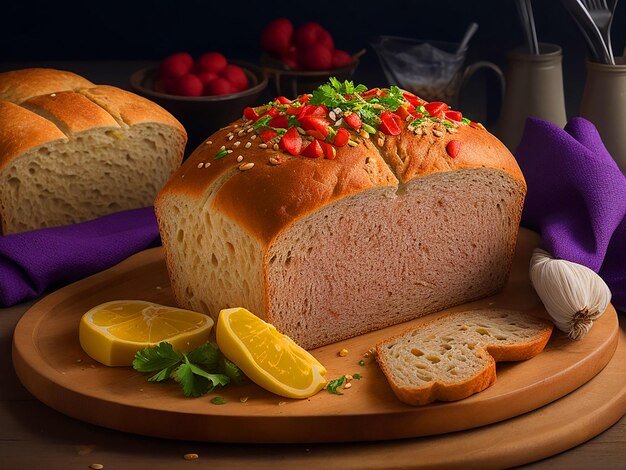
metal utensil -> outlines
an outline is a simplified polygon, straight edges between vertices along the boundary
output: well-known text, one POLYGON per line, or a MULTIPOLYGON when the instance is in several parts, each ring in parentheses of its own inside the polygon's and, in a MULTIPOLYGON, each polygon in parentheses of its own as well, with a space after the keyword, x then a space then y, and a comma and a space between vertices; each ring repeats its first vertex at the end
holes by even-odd
POLYGON ((618 0, 615 0, 612 5, 611 10, 609 7, 606 0, 581 0, 586 7, 591 17, 598 28, 604 40, 607 49, 614 63, 614 58, 611 43, 610 32, 613 16, 618 0))
POLYGON ((517 0, 516 3, 518 11, 521 21, 524 33, 530 54, 539 54, 539 50, 532 7, 531 0, 517 0))
POLYGON ((598 28, 591 17, 588 11, 581 0, 560 0, 565 8, 571 15, 582 33, 588 45, 590 53, 594 61, 599 63, 614 64, 614 61, 606 46, 605 42, 598 28))
POLYGON ((471 39, 478 29, 478 24, 473 21, 468 27, 457 49, 457 54, 459 54, 466 49, 471 39))

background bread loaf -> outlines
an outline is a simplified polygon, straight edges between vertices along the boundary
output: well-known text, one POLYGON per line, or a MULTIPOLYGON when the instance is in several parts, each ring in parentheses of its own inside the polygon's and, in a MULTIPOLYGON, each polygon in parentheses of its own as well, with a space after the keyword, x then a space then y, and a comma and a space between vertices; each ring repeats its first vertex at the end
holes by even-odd
POLYGON ((511 265, 526 185, 511 153, 481 126, 457 124, 452 133, 425 125, 419 134, 403 121, 398 136, 368 135, 351 130, 353 144, 337 148, 335 159, 296 157, 263 142, 251 121, 240 120, 210 136, 171 179, 157 198, 156 209, 174 293, 180 305, 216 316, 222 308, 243 306, 270 322, 307 349, 408 320, 496 292, 504 285, 511 265), (445 149, 451 140, 461 141, 461 150, 454 159, 445 149))
POLYGON ((72 73, 48 69, 26 69, 0 74, 0 227, 3 234, 79 222, 122 210, 152 205, 158 191, 181 162, 187 134, 177 120, 157 105, 136 95, 114 87, 96 85, 72 73))
POLYGON ((458 312, 434 320, 378 344, 376 348, 376 358, 394 392, 401 401, 413 405, 424 405, 436 400, 451 401, 462 399, 488 388, 496 381, 496 361, 518 361, 532 358, 543 350, 551 335, 553 325, 549 322, 518 311, 492 309, 458 312))

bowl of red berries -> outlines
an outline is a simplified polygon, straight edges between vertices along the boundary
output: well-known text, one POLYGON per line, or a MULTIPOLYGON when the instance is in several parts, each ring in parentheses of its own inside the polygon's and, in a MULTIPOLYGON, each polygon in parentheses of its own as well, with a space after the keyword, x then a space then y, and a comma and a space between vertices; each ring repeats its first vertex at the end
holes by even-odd
POLYGON ((130 78, 131 87, 138 93, 163 107, 175 116, 185 128, 189 136, 188 149, 193 150, 207 135, 238 118, 242 108, 257 104, 268 82, 266 74, 260 67, 241 61, 229 60, 219 52, 207 52, 194 59, 188 52, 179 52, 163 59, 159 64, 138 70, 130 78))
POLYGON ((364 49, 352 54, 335 46, 335 42, 331 34, 321 24, 314 22, 307 22, 296 27, 288 18, 277 18, 264 27, 261 34, 261 45, 263 52, 261 59, 264 69, 270 79, 275 94, 293 98, 305 93, 309 93, 320 85, 328 81, 329 76, 333 76, 341 80, 350 79, 358 65, 360 56, 365 53, 364 49))

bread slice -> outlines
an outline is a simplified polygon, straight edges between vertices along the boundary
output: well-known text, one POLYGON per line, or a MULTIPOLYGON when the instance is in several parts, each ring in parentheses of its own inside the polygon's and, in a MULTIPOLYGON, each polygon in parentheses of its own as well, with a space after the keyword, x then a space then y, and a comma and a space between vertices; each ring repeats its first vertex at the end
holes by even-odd
POLYGON ((150 101, 115 87, 95 85, 71 73, 46 69, 28 69, 0 74, 0 233, 6 234, 80 222, 118 211, 153 205, 157 193, 181 162, 186 141, 186 131, 169 113, 150 101))
POLYGON ((447 401, 459 400, 486 389, 496 381, 496 361, 524 361, 542 352, 549 339, 554 326, 549 322, 519 311, 489 309, 458 312, 435 319, 376 345, 377 360, 396 396, 405 403, 412 405, 425 405, 436 400, 447 401))

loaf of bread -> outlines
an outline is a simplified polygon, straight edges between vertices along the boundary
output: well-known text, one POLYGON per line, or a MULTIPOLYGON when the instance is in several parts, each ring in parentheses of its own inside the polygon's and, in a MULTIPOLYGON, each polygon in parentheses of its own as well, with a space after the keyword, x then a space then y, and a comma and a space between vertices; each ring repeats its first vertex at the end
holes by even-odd
POLYGON ((292 103, 283 98, 257 109, 245 109, 245 117, 211 135, 178 170, 159 194, 155 205, 173 290, 179 305, 215 316, 223 308, 243 306, 272 324, 308 350, 495 293, 504 286, 511 265, 526 188, 524 179, 510 151, 480 125, 450 113, 450 120, 431 105, 394 89, 337 94, 338 105, 313 104, 323 99, 319 94, 305 95, 292 103), (395 117, 381 113, 378 131, 371 113, 380 112, 395 95, 395 117))
POLYGON ((436 400, 451 401, 462 399, 486 389, 496 381, 496 361, 519 361, 529 359, 542 352, 551 335, 553 325, 549 322, 518 311, 491 309, 459 312, 435 319, 395 337, 379 343, 376 348, 376 358, 395 394, 402 401, 411 405, 424 405, 436 400))
POLYGON ((6 234, 79 222, 127 209, 151 206, 158 191, 180 164, 187 138, 185 130, 175 118, 159 106, 141 97, 115 87, 96 85, 73 73, 49 69, 23 69, 0 74, 0 233, 6 234))

